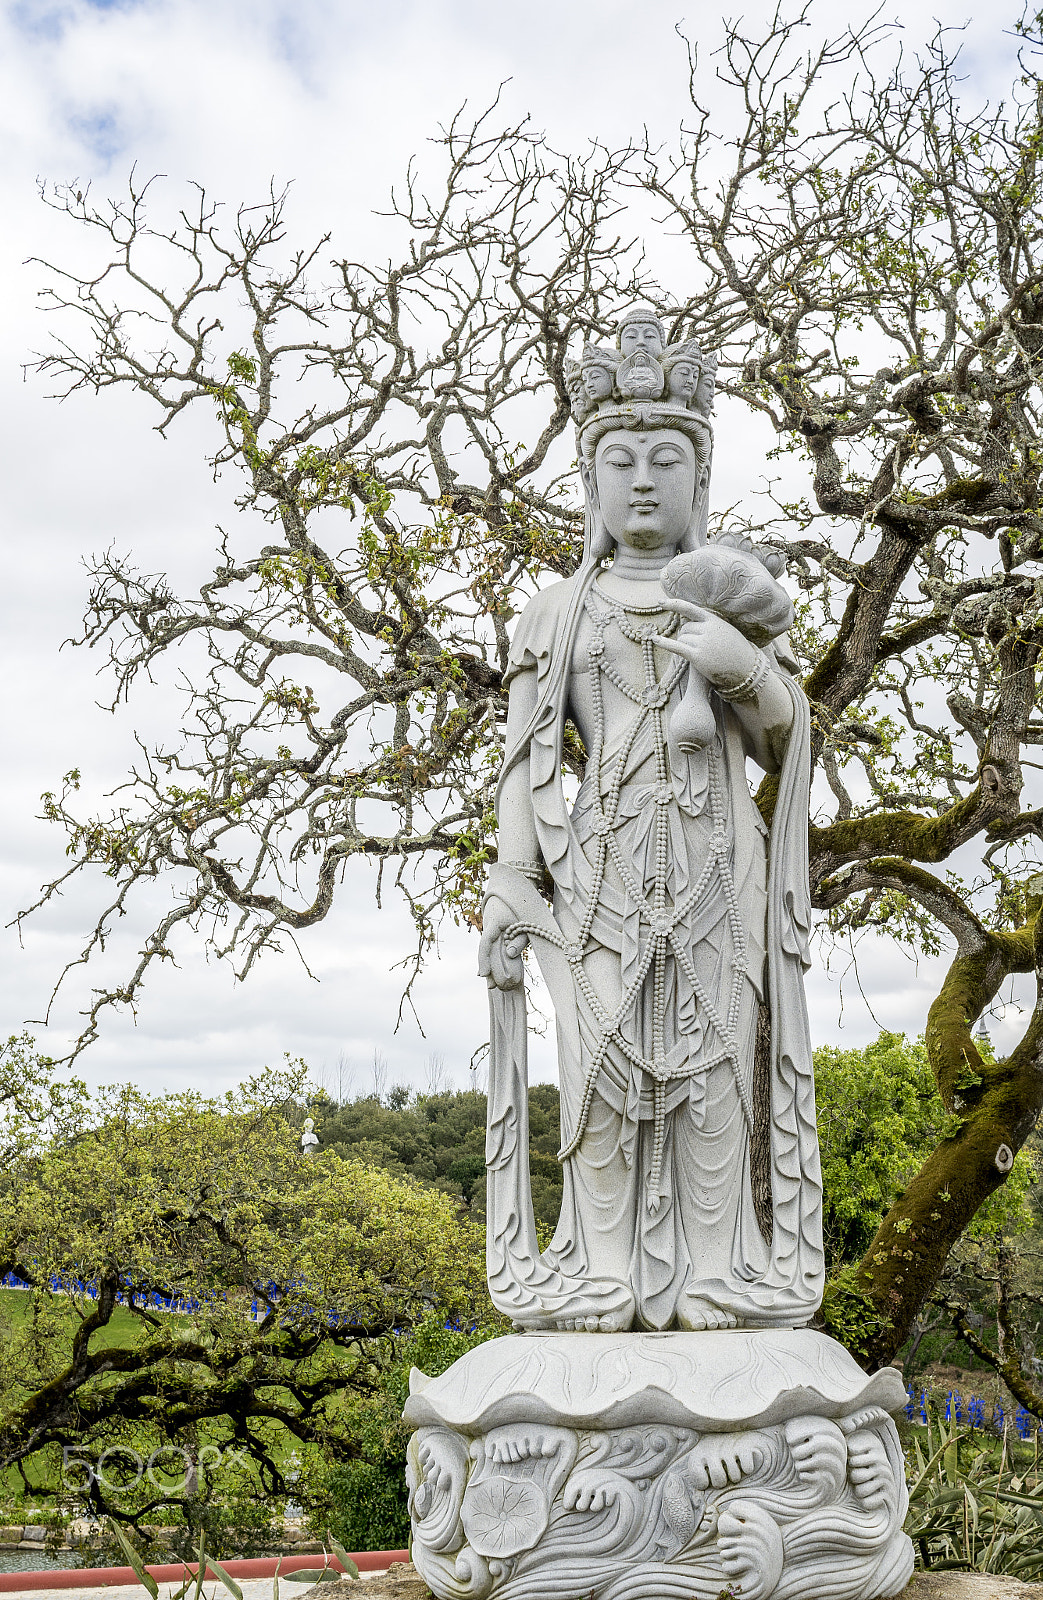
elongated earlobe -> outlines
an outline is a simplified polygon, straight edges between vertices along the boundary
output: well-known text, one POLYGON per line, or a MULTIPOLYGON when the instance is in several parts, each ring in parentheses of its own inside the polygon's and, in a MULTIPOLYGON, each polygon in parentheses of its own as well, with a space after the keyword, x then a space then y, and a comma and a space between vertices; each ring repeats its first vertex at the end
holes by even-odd
POLYGON ((600 561, 612 552, 614 546, 612 538, 605 530, 598 498, 594 473, 584 460, 580 462, 580 473, 587 509, 584 543, 584 561, 600 561))
POLYGON ((700 548, 706 544, 708 533, 708 516, 709 466, 699 468, 691 520, 678 548, 683 552, 689 552, 700 548))
POLYGON ((588 504, 592 508, 598 509, 598 500, 595 476, 591 468, 585 460, 581 459, 579 468, 582 487, 588 504))

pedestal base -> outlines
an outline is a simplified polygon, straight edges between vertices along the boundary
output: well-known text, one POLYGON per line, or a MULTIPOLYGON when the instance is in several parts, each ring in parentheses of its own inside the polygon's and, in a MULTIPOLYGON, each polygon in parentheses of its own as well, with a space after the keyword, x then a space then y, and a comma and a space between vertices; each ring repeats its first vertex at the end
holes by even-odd
POLYGON ((907 1506, 902 1454, 892 1416, 907 1400, 894 1368, 867 1377, 840 1344, 805 1329, 656 1334, 538 1333, 509 1335, 475 1348, 435 1380, 414 1370, 404 1418, 415 1427, 407 1458, 414 1562, 439 1600, 715 1600, 724 1589, 747 1600, 874 1600, 899 1593, 913 1572, 912 1547, 901 1529, 907 1506))

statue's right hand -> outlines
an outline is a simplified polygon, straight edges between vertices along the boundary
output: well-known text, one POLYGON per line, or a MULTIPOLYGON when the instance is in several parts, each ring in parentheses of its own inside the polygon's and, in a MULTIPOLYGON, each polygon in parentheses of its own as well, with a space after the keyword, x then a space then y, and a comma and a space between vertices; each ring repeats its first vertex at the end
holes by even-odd
POLYGON ((517 914, 503 901, 491 895, 483 909, 483 928, 479 950, 479 974, 500 990, 512 990, 521 987, 524 973, 523 954, 527 940, 525 933, 518 933, 508 938, 505 933, 517 922, 517 914))

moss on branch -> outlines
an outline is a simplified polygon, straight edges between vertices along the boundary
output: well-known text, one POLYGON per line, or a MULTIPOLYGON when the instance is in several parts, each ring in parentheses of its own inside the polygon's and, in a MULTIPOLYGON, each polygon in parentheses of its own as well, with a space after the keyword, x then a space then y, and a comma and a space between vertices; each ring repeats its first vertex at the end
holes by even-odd
POLYGON ((1043 1007, 1038 1002, 1028 1029, 1011 1055, 994 1063, 984 1060, 971 1037, 971 1026, 1010 972, 1031 970, 1039 964, 1040 920, 1037 906, 1028 925, 1013 932, 984 931, 977 946, 956 956, 928 1016, 927 1049, 942 1099, 952 1117, 949 1130, 883 1220, 854 1276, 858 1289, 868 1294, 881 1321, 866 1341, 865 1356, 874 1367, 892 1360, 941 1272, 949 1252, 985 1200, 1007 1179, 1013 1160, 1043 1108, 1043 1007))
POLYGON ((942 861, 971 834, 984 825, 991 815, 983 787, 980 783, 971 793, 937 817, 929 817, 907 810, 888 810, 860 817, 841 819, 824 828, 809 826, 809 842, 812 861, 835 856, 844 859, 882 855, 932 862, 942 861))

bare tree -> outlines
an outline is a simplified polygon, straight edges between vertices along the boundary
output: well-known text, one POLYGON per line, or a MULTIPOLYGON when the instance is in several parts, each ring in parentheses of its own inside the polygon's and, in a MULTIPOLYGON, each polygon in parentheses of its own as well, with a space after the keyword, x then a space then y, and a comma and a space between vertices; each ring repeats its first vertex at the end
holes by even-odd
POLYGON ((355 1064, 342 1050, 338 1055, 334 1071, 336 1087, 336 1099, 338 1106, 344 1105, 352 1095, 355 1081, 355 1064))
MULTIPOLYGON (((148 224, 145 191, 104 209, 68 190, 48 197, 108 248, 91 277, 52 268, 50 304, 79 318, 83 332, 41 360, 62 390, 131 385, 155 407, 164 430, 190 405, 210 407, 219 431, 214 465, 242 473, 242 505, 270 524, 274 541, 243 557, 223 542, 215 574, 190 601, 110 556, 96 561, 85 642, 108 643, 118 699, 157 659, 195 635, 209 651, 210 674, 192 688, 181 743, 145 753, 122 810, 81 819, 71 785, 46 805, 68 836, 72 873, 97 867, 118 885, 84 952, 89 958, 138 886, 172 870, 186 885, 125 984, 95 998, 83 1039, 107 1006, 132 1003, 147 969, 184 922, 248 970, 260 949, 324 917, 345 864, 356 856, 394 865, 425 945, 438 907, 473 922, 482 869, 495 850, 491 807, 509 616, 541 574, 571 571, 581 526, 566 480, 564 351, 642 287, 660 303, 672 330, 718 351, 720 388, 775 429, 782 474, 758 513, 726 519, 784 549, 804 595, 794 640, 813 708, 817 796, 810 832, 814 901, 837 938, 881 928, 913 952, 955 951, 926 1020, 931 1063, 951 1118, 943 1139, 885 1219, 863 1262, 831 1284, 825 1312, 833 1327, 858 1327, 870 1361, 894 1354, 968 1220, 1008 1173, 1043 1104, 1043 1006, 1040 1002, 1043 808, 1022 797, 1043 733, 1035 683, 1041 636, 1043 275, 1039 162, 1043 122, 1038 26, 1026 21, 1009 105, 965 108, 944 31, 917 64, 903 62, 888 32, 867 27, 802 55, 803 12, 752 37, 731 26, 715 68, 735 114, 712 124, 696 98, 678 149, 558 159, 525 130, 456 123, 445 133, 446 186, 428 201, 412 177, 395 209, 410 237, 394 268, 342 263, 328 292, 310 288, 322 251, 287 252, 281 199, 242 213, 226 237, 206 199, 165 232, 148 224), (640 280, 640 262, 610 232, 627 186, 642 190, 691 247, 693 298, 677 307, 640 280), (1037 997, 1018 1047, 993 1063, 975 1045, 972 1026, 1013 974, 1033 979, 1037 997), (237 344, 227 334, 243 301, 247 325, 237 344)), ((775 789, 766 779, 758 802, 770 817, 775 789)))
POLYGON ((376 1047, 373 1053, 372 1069, 373 1097, 379 1102, 383 1102, 387 1092, 388 1075, 389 1069, 387 1057, 376 1047))
POLYGON ((43 194, 97 246, 97 268, 85 274, 48 264, 44 304, 76 324, 36 365, 61 393, 128 387, 148 400, 162 434, 191 406, 211 413, 214 472, 235 474, 255 543, 242 553, 222 534, 216 568, 194 597, 177 596, 164 576, 144 574, 111 552, 94 559, 83 643, 107 649, 117 703, 168 654, 198 640, 209 664, 193 676, 180 732, 168 747, 145 747, 115 811, 85 817, 76 809, 77 771, 45 799, 46 813, 67 832, 71 866, 41 894, 46 903, 72 875, 99 867, 117 886, 79 961, 91 959, 138 889, 170 873, 173 901, 125 983, 95 994, 80 1045, 92 1039, 105 1008, 133 1005, 146 971, 190 928, 246 976, 260 952, 322 920, 350 861, 374 863, 378 901, 388 863, 414 914, 418 962, 441 910, 474 923, 478 883, 493 849, 491 792, 500 758, 500 685, 511 613, 542 570, 571 571, 582 521, 564 490, 571 445, 553 453, 570 420, 562 370, 568 344, 640 290, 638 254, 614 233, 619 161, 596 151, 581 159, 556 157, 527 127, 493 127, 490 112, 473 122, 459 116, 441 137, 441 185, 429 198, 412 169, 391 208, 403 236, 400 257, 385 267, 330 258, 328 237, 301 251, 287 244, 285 195, 240 210, 228 227, 206 193, 166 224, 152 221, 157 195, 132 179, 126 200, 97 205, 74 184, 43 194))
POLYGON ((329 1101, 338 1106, 344 1104, 348 1099, 355 1080, 355 1070, 354 1065, 342 1050, 334 1064, 324 1063, 313 1075, 318 1087, 329 1101))
POLYGON ((475 1094, 485 1093, 487 1089, 488 1073, 489 1045, 485 1042, 475 1050, 468 1064, 471 1092, 475 1094))
POLYGON ((427 1058, 425 1065, 425 1091, 430 1096, 436 1096, 446 1092, 449 1086, 449 1079, 444 1056, 437 1052, 432 1052, 427 1058))

